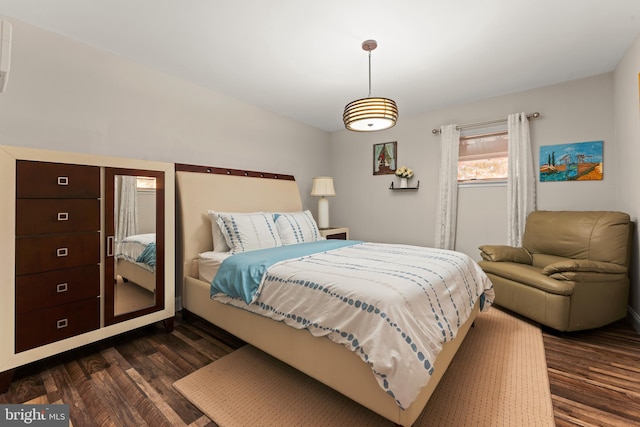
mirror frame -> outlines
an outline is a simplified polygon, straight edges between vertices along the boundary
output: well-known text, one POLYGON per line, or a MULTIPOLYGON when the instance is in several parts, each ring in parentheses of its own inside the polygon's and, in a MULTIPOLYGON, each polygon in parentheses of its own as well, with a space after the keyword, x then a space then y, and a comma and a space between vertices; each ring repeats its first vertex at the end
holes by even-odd
POLYGON ((105 201, 104 205, 105 219, 105 233, 103 237, 105 242, 104 297, 104 325, 110 325, 164 309, 165 279, 165 214, 164 210, 165 202, 165 173, 161 171, 134 169, 113 168, 107 167, 105 171, 105 201), (156 198, 155 202, 156 220, 155 226, 156 238, 156 282, 155 305, 115 316, 115 256, 108 253, 110 236, 115 236, 115 175, 156 177, 156 198))

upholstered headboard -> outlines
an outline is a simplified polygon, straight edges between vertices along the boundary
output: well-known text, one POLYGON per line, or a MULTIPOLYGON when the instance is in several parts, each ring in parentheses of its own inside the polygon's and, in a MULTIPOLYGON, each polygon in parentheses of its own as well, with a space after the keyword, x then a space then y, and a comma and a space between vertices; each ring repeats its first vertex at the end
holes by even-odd
POLYGON ((177 258, 177 283, 183 284, 185 276, 192 275, 192 262, 200 253, 212 250, 213 246, 210 220, 207 214, 208 209, 223 212, 289 212, 303 210, 298 186, 293 176, 269 173, 177 164, 176 173, 177 210, 176 214, 177 226, 176 252, 177 258))

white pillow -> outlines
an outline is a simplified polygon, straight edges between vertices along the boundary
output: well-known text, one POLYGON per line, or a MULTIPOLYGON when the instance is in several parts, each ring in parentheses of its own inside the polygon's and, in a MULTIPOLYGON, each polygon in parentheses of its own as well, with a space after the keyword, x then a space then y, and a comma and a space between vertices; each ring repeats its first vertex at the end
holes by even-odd
POLYGON ((223 235, 224 235, 231 253, 238 253, 252 250, 283 246, 277 231, 272 214, 265 213, 261 212, 257 213, 223 213, 219 212, 217 222, 223 235))
POLYGON ((318 241, 319 240, 324 240, 310 211, 306 210, 302 212, 282 213, 275 213, 274 217, 278 232, 282 241, 283 245, 318 241))
POLYGON ((212 235, 213 243, 213 252, 228 252, 230 249, 226 241, 225 237, 220 229, 220 227, 217 222, 218 216, 218 212, 209 210, 207 212, 211 222, 212 235))

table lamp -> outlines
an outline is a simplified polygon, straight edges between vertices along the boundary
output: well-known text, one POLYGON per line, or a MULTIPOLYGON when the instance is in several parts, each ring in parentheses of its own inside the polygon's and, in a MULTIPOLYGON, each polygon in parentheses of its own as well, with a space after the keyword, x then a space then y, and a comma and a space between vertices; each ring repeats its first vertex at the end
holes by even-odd
POLYGON ((312 189, 310 194, 313 196, 319 196, 318 205, 318 227, 321 229, 325 229, 329 228, 329 204, 327 196, 335 196, 335 192, 332 177, 314 177, 312 183, 312 189))

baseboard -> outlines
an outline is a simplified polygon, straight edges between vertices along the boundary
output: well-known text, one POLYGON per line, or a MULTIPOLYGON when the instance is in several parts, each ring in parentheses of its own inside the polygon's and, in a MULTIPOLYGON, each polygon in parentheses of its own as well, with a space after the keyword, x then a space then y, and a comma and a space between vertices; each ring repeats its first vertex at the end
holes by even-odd
POLYGON ((632 307, 628 307, 628 313, 627 317, 634 329, 640 333, 640 314, 639 314, 635 311, 634 311, 632 307))

